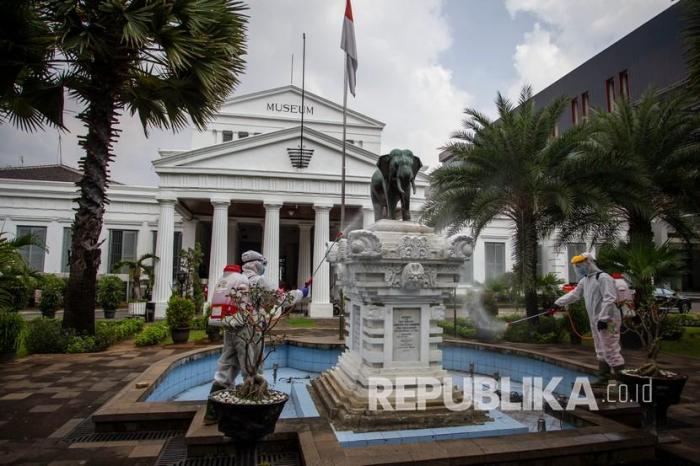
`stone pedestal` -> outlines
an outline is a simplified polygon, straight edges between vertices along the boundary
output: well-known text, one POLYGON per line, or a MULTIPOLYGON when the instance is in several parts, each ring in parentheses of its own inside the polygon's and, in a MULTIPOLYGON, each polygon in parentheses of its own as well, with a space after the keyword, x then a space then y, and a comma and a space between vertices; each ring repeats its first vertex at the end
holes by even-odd
POLYGON ((329 261, 342 268, 342 283, 346 299, 347 349, 341 356, 336 367, 325 373, 314 382, 316 393, 331 418, 351 428, 387 428, 398 420, 417 427, 449 425, 479 418, 480 413, 454 413, 447 410, 442 399, 428 403, 428 411, 398 412, 370 411, 368 398, 371 379, 378 376, 394 382, 401 377, 430 377, 443 381, 447 374, 442 365, 442 356, 439 346, 442 340, 442 330, 436 323, 444 318, 445 308, 444 303, 451 295, 459 280, 459 273, 464 261, 472 253, 472 239, 464 235, 448 238, 435 234, 433 229, 416 223, 387 220, 381 220, 362 230, 352 231, 329 257, 329 261))

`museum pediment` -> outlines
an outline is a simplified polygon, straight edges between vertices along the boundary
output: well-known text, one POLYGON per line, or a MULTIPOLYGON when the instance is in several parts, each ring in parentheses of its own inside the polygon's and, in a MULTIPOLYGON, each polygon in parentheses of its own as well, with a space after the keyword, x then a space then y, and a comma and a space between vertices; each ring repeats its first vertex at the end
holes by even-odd
MULTIPOLYGON (((310 92, 305 92, 303 108, 301 102, 301 89, 295 86, 285 86, 279 88, 233 97, 225 102, 219 111, 219 115, 236 115, 248 118, 265 118, 282 120, 289 119, 293 120, 300 119, 303 112, 305 121, 336 124, 340 125, 342 121, 342 106, 336 103, 310 92)), ((384 127, 384 123, 350 109, 347 110, 347 121, 348 125, 380 129, 384 127)))
MULTIPOLYGON (((288 149, 298 148, 300 137, 300 127, 295 127, 184 152, 162 152, 160 159, 153 162, 156 171, 172 173, 178 171, 185 173, 201 172, 238 173, 278 173, 296 177, 314 175, 335 177, 340 175, 342 159, 342 142, 337 139, 310 128, 304 129, 304 148, 313 150, 307 168, 296 168, 288 149)), ((358 147, 348 144, 346 148, 346 168, 348 176, 370 178, 376 167, 377 155, 358 147)))

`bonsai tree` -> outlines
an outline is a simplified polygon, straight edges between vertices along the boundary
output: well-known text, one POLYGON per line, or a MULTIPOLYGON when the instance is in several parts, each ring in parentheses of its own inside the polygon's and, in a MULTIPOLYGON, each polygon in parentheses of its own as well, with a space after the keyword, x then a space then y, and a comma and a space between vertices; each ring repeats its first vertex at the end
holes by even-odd
POLYGON ((241 385, 236 388, 236 397, 258 402, 271 397, 267 382, 261 374, 265 361, 283 339, 283 335, 273 335, 272 331, 283 317, 293 310, 290 305, 293 300, 293 296, 280 290, 270 290, 257 286, 253 286, 248 289, 233 291, 231 297, 238 309, 235 321, 225 321, 226 325, 242 323, 246 326, 245 331, 239 331, 238 335, 245 340, 245 374, 248 374, 241 385))
MULTIPOLYGON (((136 260, 126 260, 116 263, 113 267, 112 272, 117 273, 126 267, 131 287, 131 298, 135 301, 142 301, 141 286, 141 281, 142 273, 145 273, 147 277, 151 277, 153 275, 154 263, 159 258, 153 254, 145 254, 136 260), (150 265, 145 264, 147 261, 151 261, 150 265)), ((147 293, 149 287, 147 285, 147 293)))
POLYGON ((63 279, 51 274, 43 275, 41 282, 41 299, 39 307, 43 315, 47 317, 53 317, 57 309, 63 306, 63 300, 66 283, 63 279))
POLYGON ((184 329, 190 329, 194 315, 194 303, 190 300, 174 294, 170 298, 166 312, 166 321, 168 326, 171 330, 184 329))
POLYGON ((669 312, 669 308, 663 309, 655 302, 653 292, 655 284, 680 273, 683 267, 683 262, 679 251, 673 249, 666 243, 657 247, 653 242, 640 240, 614 245, 609 244, 602 247, 599 253, 599 262, 603 268, 614 269, 622 272, 627 276, 635 290, 634 305, 634 315, 625 319, 625 324, 629 329, 637 334, 646 352, 648 362, 636 370, 637 375, 648 376, 663 376, 657 364, 657 359, 660 349, 664 322, 669 312))
POLYGON ((112 275, 105 275, 98 281, 97 298, 98 304, 102 307, 105 313, 105 317, 109 319, 109 315, 113 315, 114 311, 118 308, 119 304, 124 300, 124 284, 119 277, 112 275))

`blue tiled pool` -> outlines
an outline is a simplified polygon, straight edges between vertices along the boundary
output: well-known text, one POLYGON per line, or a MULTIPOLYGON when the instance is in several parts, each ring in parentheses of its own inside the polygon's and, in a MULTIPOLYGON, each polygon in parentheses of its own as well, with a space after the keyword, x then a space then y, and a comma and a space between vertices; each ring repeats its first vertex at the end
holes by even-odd
MULTIPOLYGON (((454 385, 461 386, 462 379, 472 368, 475 374, 506 377, 511 379, 511 390, 521 392, 522 377, 543 377, 545 384, 553 377, 563 377, 554 393, 567 394, 576 377, 585 377, 587 374, 525 356, 465 346, 442 345, 443 366, 453 377, 454 385)), ((290 398, 283 411, 281 418, 315 417, 319 415, 308 391, 310 381, 320 373, 334 366, 342 352, 340 348, 322 348, 299 346, 290 343, 279 346, 266 360, 264 376, 275 388, 289 394, 290 398), (276 380, 273 371, 273 365, 277 365, 276 380)), ((505 435, 536 431, 538 420, 544 419, 548 430, 559 430, 573 427, 541 412, 530 412, 504 413, 493 409, 489 414, 492 419, 487 424, 436 429, 405 430, 357 433, 348 431, 336 431, 337 440, 345 447, 362 446, 386 443, 407 443, 456 438, 474 438, 486 436, 505 435)), ((205 400, 208 396, 219 351, 195 355, 181 360, 167 372, 146 397, 143 401, 152 402, 205 400)))

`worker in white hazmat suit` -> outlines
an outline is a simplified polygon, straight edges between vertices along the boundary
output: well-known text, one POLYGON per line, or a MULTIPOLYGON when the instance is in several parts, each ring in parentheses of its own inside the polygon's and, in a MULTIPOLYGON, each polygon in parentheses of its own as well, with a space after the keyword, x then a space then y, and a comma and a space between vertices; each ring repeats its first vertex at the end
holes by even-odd
MULTIPOLYGON (((247 354, 251 362, 256 357, 260 346, 248 347, 253 329, 247 325, 236 309, 230 311, 219 321, 219 325, 225 328, 222 353, 217 362, 217 369, 215 373, 210 393, 232 387, 239 373, 246 370, 245 358, 247 354)), ((249 250, 242 254, 242 271, 233 275, 224 275, 217 283, 217 292, 221 287, 227 295, 235 290, 244 291, 256 286, 271 290, 278 289, 271 285, 263 275, 266 267, 267 261, 263 255, 255 251, 249 250)), ((302 289, 287 291, 288 301, 288 306, 292 306, 309 294, 310 278, 302 289)), ((205 417, 205 423, 215 423, 216 419, 212 405, 208 401, 205 417)), ((244 373, 244 376, 255 375, 244 373)), ((229 303, 228 307, 236 307, 229 303)))
POLYGON ((575 289, 555 301, 554 307, 563 307, 578 301, 583 297, 589 320, 599 367, 600 382, 606 382, 612 373, 617 374, 624 368, 624 360, 621 354, 620 341, 621 314, 616 304, 617 298, 617 290, 615 281, 610 275, 600 270, 596 264, 594 256, 589 253, 583 253, 572 258, 571 262, 574 266, 580 279, 575 289))

